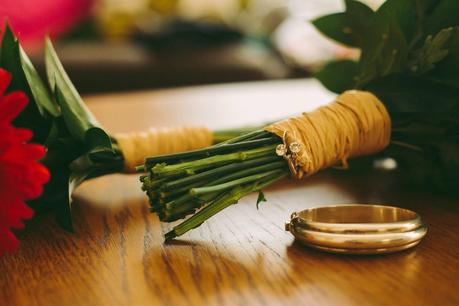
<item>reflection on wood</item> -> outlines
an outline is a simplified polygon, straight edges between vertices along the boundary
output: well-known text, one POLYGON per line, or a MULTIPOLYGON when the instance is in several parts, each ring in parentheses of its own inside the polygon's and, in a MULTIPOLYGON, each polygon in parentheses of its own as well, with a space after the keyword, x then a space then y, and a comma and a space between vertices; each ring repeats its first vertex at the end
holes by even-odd
POLYGON ((22 236, 23 247, 15 254, 1 258, 0 269, 4 274, 0 294, 1 300, 24 306, 33 300, 39 305, 145 305, 165 304, 262 305, 271 304, 360 305, 364 304, 413 305, 427 305, 441 300, 443 305, 453 305, 459 298, 452 289, 455 285, 454 277, 459 273, 457 208, 447 200, 424 195, 414 197, 398 192, 388 198, 381 181, 377 182, 377 189, 350 187, 364 185, 368 178, 344 174, 324 173, 303 182, 282 182, 265 193, 269 201, 261 205, 258 212, 255 207, 256 195, 250 196, 174 242, 164 245, 162 235, 169 225, 160 224, 156 217, 148 212, 148 204, 139 189, 136 177, 111 176, 86 183, 79 189, 74 209, 77 234, 67 234, 57 228, 50 216, 34 221, 22 236), (394 203, 416 208, 423 216, 430 228, 426 240, 413 250, 390 255, 356 257, 323 253, 297 245, 283 227, 283 223, 292 211, 321 204, 362 202, 367 200, 394 203), (387 294, 396 289, 399 294, 387 294), (434 199, 437 205, 430 205, 434 199))

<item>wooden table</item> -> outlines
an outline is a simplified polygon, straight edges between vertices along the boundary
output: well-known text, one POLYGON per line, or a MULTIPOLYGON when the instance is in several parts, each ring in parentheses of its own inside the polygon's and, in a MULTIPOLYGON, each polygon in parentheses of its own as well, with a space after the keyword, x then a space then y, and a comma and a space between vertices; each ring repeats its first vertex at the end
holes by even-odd
MULTIPOLYGON (((68 234, 57 227, 51 216, 43 216, 33 221, 21 235, 22 245, 17 253, 0 258, 0 305, 269 305, 459 305, 459 200, 431 194, 423 190, 409 190, 391 173, 375 173, 371 171, 329 171, 300 182, 284 181, 266 191, 267 203, 263 203, 258 211, 255 206, 256 195, 247 197, 173 243, 164 245, 162 235, 171 225, 159 223, 156 216, 148 212, 147 199, 140 190, 136 176, 113 175, 88 182, 78 189, 73 210, 77 233, 68 234), (430 229, 424 241, 414 249, 390 255, 368 256, 333 255, 305 248, 295 243, 283 227, 291 212, 316 205, 338 203, 388 203, 414 209, 420 213, 430 229)), ((96 115, 108 129, 115 132, 145 128, 149 125, 206 124, 214 129, 271 120, 314 107, 330 99, 331 95, 324 91, 312 80, 239 84, 88 97, 87 102, 96 115)))

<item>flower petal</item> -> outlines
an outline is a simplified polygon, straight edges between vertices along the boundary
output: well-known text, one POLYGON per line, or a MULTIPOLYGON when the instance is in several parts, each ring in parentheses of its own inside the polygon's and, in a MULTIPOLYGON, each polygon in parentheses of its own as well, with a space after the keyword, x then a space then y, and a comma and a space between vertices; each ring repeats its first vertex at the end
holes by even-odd
POLYGON ((22 110, 24 109, 28 102, 28 97, 22 92, 18 91, 14 91, 3 97, 0 102, 0 121, 10 121, 17 117, 22 110))
POLYGON ((9 73, 4 69, 0 68, 0 96, 4 96, 3 95, 10 83, 12 78, 11 74, 9 73))
POLYGON ((0 228, 0 256, 2 256, 5 252, 9 252, 10 253, 16 250, 19 244, 19 243, 18 239, 14 236, 12 232, 10 232, 7 228, 1 227, 0 228))
POLYGON ((19 242, 10 229, 20 229, 24 227, 24 220, 30 219, 33 215, 33 210, 27 206, 25 201, 37 198, 43 193, 43 185, 50 179, 50 174, 47 168, 38 162, 46 155, 46 148, 40 145, 27 143, 32 139, 33 131, 27 129, 14 127, 10 122, 22 112, 28 103, 28 97, 21 91, 15 91, 3 96, 11 80, 11 75, 0 67, 0 256, 7 252, 12 252, 18 247, 19 242))

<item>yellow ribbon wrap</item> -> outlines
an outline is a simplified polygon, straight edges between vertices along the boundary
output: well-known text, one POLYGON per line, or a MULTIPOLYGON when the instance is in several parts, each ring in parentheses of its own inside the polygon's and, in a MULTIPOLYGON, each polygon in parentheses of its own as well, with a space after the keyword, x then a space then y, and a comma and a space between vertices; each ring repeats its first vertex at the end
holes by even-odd
POLYGON ((204 127, 175 127, 171 128, 151 128, 147 131, 141 132, 122 133, 114 134, 125 160, 125 166, 124 171, 130 173, 135 172, 135 167, 144 163, 144 159, 149 156, 154 156, 181 152, 204 148, 212 144, 212 134, 210 130, 204 127))
POLYGON ((347 158, 375 153, 385 148, 390 143, 391 127, 391 121, 388 113, 382 102, 370 92, 351 90, 339 95, 333 102, 314 111, 284 120, 273 124, 264 129, 275 134, 283 139, 284 144, 278 147, 278 154, 283 156, 288 162, 293 176, 297 178, 314 174, 321 169, 340 164, 347 168, 347 158))

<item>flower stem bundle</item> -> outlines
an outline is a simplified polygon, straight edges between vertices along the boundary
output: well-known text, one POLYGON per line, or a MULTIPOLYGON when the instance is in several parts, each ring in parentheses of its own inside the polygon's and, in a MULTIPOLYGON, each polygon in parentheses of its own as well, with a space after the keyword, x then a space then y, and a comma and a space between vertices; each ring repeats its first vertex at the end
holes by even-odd
MULTIPOLYGON (((311 175, 323 168, 339 163, 346 164, 347 158, 379 151, 388 145, 390 134, 390 123, 388 115, 382 103, 369 93, 353 91, 342 94, 331 104, 314 111, 273 124, 262 130, 205 149, 179 154, 147 158, 144 165, 138 170, 147 170, 149 174, 142 177, 143 187, 150 199, 152 211, 156 212, 162 221, 171 222, 185 217, 190 214, 195 214, 166 234, 166 239, 171 239, 184 233, 200 224, 229 205, 237 203, 240 198, 252 192, 260 190, 290 174, 299 179, 306 175, 311 175)), ((265 198, 260 194, 259 201, 265 198)))
POLYGON ((143 188, 150 198, 151 210, 157 214, 163 222, 171 222, 185 217, 200 209, 198 213, 166 235, 167 240, 180 235, 197 226, 218 212, 232 204, 236 203, 242 197, 254 191, 258 191, 274 182, 286 177, 289 173, 288 166, 282 158, 276 155, 276 147, 281 143, 281 139, 262 129, 201 150, 149 158, 145 159, 145 165, 138 170, 148 170, 150 174, 141 177, 143 188))

